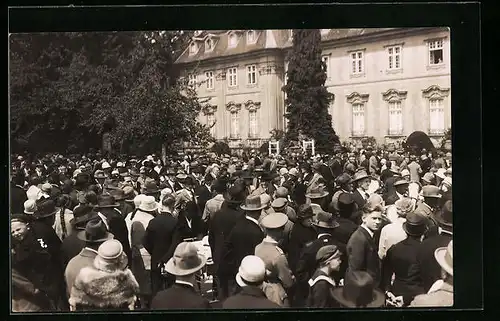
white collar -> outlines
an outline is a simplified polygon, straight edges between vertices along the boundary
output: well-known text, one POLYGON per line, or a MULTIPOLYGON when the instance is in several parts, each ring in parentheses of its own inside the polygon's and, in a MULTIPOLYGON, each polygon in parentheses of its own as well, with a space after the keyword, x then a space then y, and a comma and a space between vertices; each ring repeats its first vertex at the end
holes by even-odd
POLYGON ((372 231, 363 224, 360 226, 365 229, 367 232, 368 230, 368 232, 373 239, 374 233, 373 231, 372 231))
POLYGON ((315 285, 318 281, 323 280, 327 282, 333 286, 335 287, 336 285, 334 280, 327 276, 323 275, 320 275, 314 279, 311 278, 308 282, 309 286, 311 287, 315 285))
POLYGON ((259 226, 260 226, 259 222, 257 222, 259 221, 251 217, 246 215, 245 217, 247 217, 245 218, 253 222, 259 226))
POLYGON ((277 241, 273 239, 269 236, 267 236, 262 240, 267 243, 278 244, 278 241, 277 241))
POLYGON ((98 251, 95 250, 91 248, 87 247, 83 248, 85 249, 92 252, 96 254, 98 254, 98 251))
POLYGON ((320 233, 319 235, 318 233, 317 239, 318 239, 323 236, 325 235, 330 236, 332 235, 329 233, 320 233))
POLYGON ((447 234, 453 236, 453 233, 449 231, 445 230, 440 227, 438 227, 438 232, 440 235, 444 233, 445 234, 447 234))
POLYGON ((176 280, 175 283, 179 284, 186 285, 190 286, 194 288, 194 285, 192 283, 184 281, 178 280, 176 280))
POLYGON ((367 193, 368 195, 368 192, 363 190, 362 189, 358 187, 357 190, 365 200, 366 198, 365 199, 366 195, 367 193))

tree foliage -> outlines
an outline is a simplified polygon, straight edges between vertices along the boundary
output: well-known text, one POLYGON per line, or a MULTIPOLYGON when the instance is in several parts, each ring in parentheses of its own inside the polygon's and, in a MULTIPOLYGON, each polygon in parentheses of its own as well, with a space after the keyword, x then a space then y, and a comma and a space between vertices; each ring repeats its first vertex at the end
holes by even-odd
POLYGON ((21 142, 31 148, 43 150, 63 150, 73 145, 83 150, 93 147, 100 147, 102 134, 108 131, 115 146, 125 147, 140 144, 156 149, 163 143, 172 146, 180 141, 185 141, 206 144, 210 137, 208 129, 195 120, 203 105, 196 94, 179 75, 179 71, 173 63, 185 47, 191 36, 189 32, 169 31, 163 32, 58 33, 44 34, 22 34, 10 35, 10 98, 12 147, 17 148, 21 142))
POLYGON ((321 60, 320 31, 316 29, 299 30, 293 30, 293 45, 288 57, 287 84, 282 88, 287 96, 285 101, 286 109, 285 115, 288 120, 287 132, 285 138, 287 143, 293 140, 297 140, 301 133, 305 136, 314 139, 316 143, 316 150, 320 153, 332 153, 334 145, 340 141, 332 126, 332 118, 328 111, 330 103, 333 99, 333 94, 329 93, 324 85, 327 77, 325 63, 321 60))

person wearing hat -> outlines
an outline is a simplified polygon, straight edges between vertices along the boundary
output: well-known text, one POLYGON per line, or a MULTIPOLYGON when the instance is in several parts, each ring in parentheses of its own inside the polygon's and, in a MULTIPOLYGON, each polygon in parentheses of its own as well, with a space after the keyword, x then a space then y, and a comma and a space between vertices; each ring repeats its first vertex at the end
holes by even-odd
POLYGON ((415 212, 422 214, 428 218, 428 227, 427 236, 429 236, 437 234, 437 230, 438 224, 434 218, 434 213, 439 212, 439 206, 442 196, 440 189, 436 186, 432 185, 427 185, 422 188, 422 199, 418 201, 417 200, 415 212))
POLYGON ((425 186, 429 185, 433 185, 435 181, 435 175, 433 173, 429 172, 425 173, 421 180, 421 183, 422 187, 425 186))
POLYGON ((223 303, 222 308, 225 309, 274 309, 281 307, 267 298, 263 290, 266 273, 266 266, 263 260, 257 256, 252 255, 248 255, 241 260, 235 279, 237 283, 241 288, 240 292, 226 299, 223 303))
POLYGON ((104 242, 98 247, 97 254, 92 263, 92 266, 87 266, 82 268, 76 278, 72 287, 69 302, 72 311, 120 311, 133 310, 139 290, 139 286, 131 270, 127 268, 127 258, 119 241, 112 239, 104 242))
POLYGON ((426 292, 430 289, 433 283, 440 279, 441 275, 441 269, 434 258, 434 253, 437 248, 446 246, 453 239, 453 220, 452 201, 448 200, 444 205, 441 210, 437 212, 434 216, 435 221, 438 223, 438 234, 426 238, 422 243, 417 255, 418 267, 419 273, 421 277, 424 289, 426 292))
POLYGON ((380 179, 385 185, 386 180, 391 177, 394 176, 394 172, 392 170, 392 162, 390 161, 386 163, 386 164, 384 167, 386 168, 381 171, 380 179))
POLYGON ((419 182, 420 180, 420 175, 423 173, 427 172, 426 170, 425 172, 419 163, 417 163, 416 158, 413 154, 410 159, 411 159, 410 163, 408 165, 408 169, 410 172, 410 181, 413 182, 419 182))
POLYGON ((385 306, 385 294, 377 288, 376 283, 371 274, 365 271, 348 271, 345 277, 343 286, 334 289, 332 293, 334 299, 342 308, 380 308, 385 306))
POLYGON ((308 191, 318 185, 326 185, 326 180, 321 173, 323 164, 320 162, 316 162, 311 165, 312 174, 313 174, 307 184, 308 188, 308 191))
POLYGON ((139 179, 141 175, 138 170, 134 167, 135 168, 131 168, 129 172, 131 180, 129 183, 134 189, 137 192, 141 191, 142 185, 143 182, 140 182, 139 179))
POLYGON ((327 197, 329 193, 326 189, 326 185, 316 185, 312 187, 314 188, 308 189, 308 190, 305 195, 308 200, 310 200, 310 203, 313 210, 313 213, 316 215, 321 212, 325 210, 322 209, 327 205, 325 204, 327 201, 327 197))
MULTIPOLYGON (((332 233, 339 225, 332 214, 323 211, 318 213, 312 223, 317 233, 317 238, 305 244, 300 254, 295 273, 298 285, 296 286, 299 288, 296 294, 295 300, 296 304, 306 304, 306 300, 308 295, 308 288, 307 283, 315 271, 316 269, 316 254, 321 247, 327 245, 335 245, 345 254, 345 244, 343 244, 332 236, 332 233)), ((340 271, 333 276, 337 283, 342 279, 341 271, 340 271)))
POLYGON ((352 235, 349 240, 346 248, 348 267, 346 273, 360 271, 368 272, 374 280, 375 287, 379 287, 381 276, 381 262, 377 252, 377 239, 375 234, 379 231, 382 226, 382 214, 384 210, 381 204, 376 206, 367 206, 363 208, 362 215, 362 224, 352 235))
POLYGON ((426 293, 416 296, 409 306, 412 307, 452 307, 454 302, 453 287, 453 241, 450 241, 447 246, 437 248, 434 253, 435 260, 439 265, 441 269, 441 279, 437 280, 426 293))
POLYGON ((281 306, 286 307, 290 306, 289 294, 294 284, 294 277, 289 267, 285 253, 279 245, 282 239, 287 236, 284 229, 286 224, 289 220, 285 213, 276 212, 264 217, 261 222, 261 226, 265 229, 266 235, 262 242, 255 247, 255 255, 261 258, 265 264, 266 268, 266 282, 264 290, 268 299, 281 306))
POLYGON ((141 193, 148 196, 153 196, 157 202, 158 201, 159 201, 160 192, 161 192, 155 180, 147 177, 141 189, 141 193))
POLYGON ((297 219, 296 211, 294 208, 295 206, 289 195, 289 191, 286 187, 280 186, 276 191, 274 197, 274 199, 283 198, 286 202, 286 211, 282 212, 286 214, 292 222, 295 223, 297 219))
POLYGON ((355 218, 356 206, 353 198, 351 193, 343 192, 338 196, 337 205, 338 210, 335 211, 335 219, 339 225, 336 229, 333 230, 332 235, 335 239, 339 240, 343 244, 347 244, 351 236, 356 229, 360 226, 354 222, 358 220, 355 218))
POLYGON ((288 206, 288 200, 285 198, 276 198, 271 204, 274 213, 284 213, 288 219, 285 224, 284 229, 284 233, 280 240, 280 245, 283 250, 287 253, 289 248, 288 246, 290 237, 291 230, 293 229, 294 223, 290 218, 291 216, 296 222, 296 213, 292 208, 288 206))
MULTIPOLYGON (((37 209, 37 206, 36 201, 28 199, 24 202, 23 207, 24 205, 24 209, 23 213, 29 216, 28 217, 31 221, 33 218, 33 216, 37 209)), ((12 213, 15 214, 21 214, 19 213, 12 213)))
POLYGON ((368 191, 371 183, 371 178, 365 170, 361 170, 357 172, 353 175, 352 182, 355 186, 353 193, 353 197, 355 202, 360 210, 364 206, 368 199, 370 195, 368 191))
POLYGON ((351 178, 348 174, 344 173, 343 173, 335 179, 335 186, 333 195, 329 207, 333 214, 334 213, 338 212, 339 208, 338 207, 338 199, 341 194, 346 193, 351 193, 352 189, 351 178))
POLYGON ((77 238, 85 243, 85 247, 81 250, 79 254, 72 258, 67 265, 64 274, 66 282, 67 295, 69 296, 75 280, 80 271, 84 267, 92 267, 95 258, 97 254, 98 247, 107 240, 112 239, 114 236, 106 230, 106 227, 102 221, 94 215, 93 218, 86 223, 85 229, 77 232, 77 238))
POLYGON ((332 278, 333 272, 339 271, 341 263, 341 253, 335 245, 326 245, 319 249, 315 257, 318 267, 308 282, 309 288, 309 293, 306 306, 310 308, 330 308, 337 307, 336 302, 331 294, 333 290, 337 285, 335 281, 332 278))
POLYGON ((384 201, 387 206, 392 205, 398 200, 408 197, 408 192, 409 182, 402 178, 397 179, 394 184, 394 189, 384 196, 384 201))
POLYGON ((215 279, 217 286, 217 295, 220 295, 221 299, 227 298, 229 294, 229 284, 233 280, 229 280, 230 276, 225 274, 223 269, 221 267, 224 263, 222 255, 224 254, 224 245, 228 239, 229 234, 239 220, 244 217, 242 210, 241 211, 240 206, 245 200, 245 190, 240 186, 233 186, 228 189, 224 196, 224 201, 219 211, 215 212, 213 216, 209 220, 208 237, 212 255, 215 279))
POLYGON ((383 260, 382 267, 382 288, 390 292, 396 297, 402 297, 403 306, 408 306, 415 296, 424 293, 419 274, 415 273, 417 262, 417 253, 422 241, 423 236, 427 228, 426 223, 426 218, 419 214, 410 211, 406 217, 406 221, 401 225, 407 237, 389 248, 386 255, 383 260), (394 280, 391 285, 391 279, 394 274, 394 280))
POLYGON ((21 214, 23 211, 23 205, 28 199, 26 191, 24 189, 24 178, 19 172, 11 176, 10 191, 10 212, 14 214, 21 214))
POLYGON ((207 258, 198 253, 196 246, 189 242, 181 242, 175 249, 172 256, 165 265, 165 270, 176 278, 175 282, 170 288, 158 292, 153 298, 151 306, 151 310, 165 310, 180 309, 184 310, 197 309, 211 309, 210 302, 195 291, 196 275, 206 264, 207 258))
MULTIPOLYGON (((239 264, 245 256, 254 254, 255 248, 264 238, 264 234, 258 220, 264 207, 259 196, 248 196, 240 208, 245 211, 245 215, 238 220, 228 236, 223 248, 221 256, 224 263, 220 268, 222 273, 224 273, 233 280, 237 273, 239 264)), ((230 287, 229 288, 232 294, 236 289, 236 287, 230 287)))
POLYGON ((202 216, 202 220, 208 227, 210 223, 213 218, 215 213, 220 210, 224 201, 224 195, 227 191, 227 187, 226 182, 219 179, 217 179, 211 188, 211 189, 215 195, 210 199, 206 202, 202 216))
POLYGON ((33 232, 29 218, 23 214, 14 214, 10 216, 11 234, 11 264, 12 308, 13 312, 45 312, 57 310, 56 303, 63 296, 58 285, 65 283, 61 275, 55 272, 61 268, 55 266, 50 254, 33 232))

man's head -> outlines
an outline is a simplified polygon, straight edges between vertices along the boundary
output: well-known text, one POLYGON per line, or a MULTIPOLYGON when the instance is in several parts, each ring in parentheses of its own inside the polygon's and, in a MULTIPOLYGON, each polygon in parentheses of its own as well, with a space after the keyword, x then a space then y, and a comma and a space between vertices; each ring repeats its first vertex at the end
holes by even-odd
POLYGON ((339 271, 341 263, 342 263, 341 258, 341 253, 336 245, 327 245, 322 247, 318 251, 316 255, 316 260, 321 269, 322 268, 326 267, 330 273, 335 271, 339 271))
POLYGON ((297 217, 299 221, 303 226, 310 227, 312 226, 313 218, 314 214, 312 208, 310 204, 303 204, 299 206, 297 213, 297 217))
POLYGON ((363 225, 369 229, 374 232, 379 230, 381 228, 382 224, 382 218, 383 208, 380 206, 376 206, 376 207, 370 210, 366 210, 366 209, 363 210, 362 219, 363 225))

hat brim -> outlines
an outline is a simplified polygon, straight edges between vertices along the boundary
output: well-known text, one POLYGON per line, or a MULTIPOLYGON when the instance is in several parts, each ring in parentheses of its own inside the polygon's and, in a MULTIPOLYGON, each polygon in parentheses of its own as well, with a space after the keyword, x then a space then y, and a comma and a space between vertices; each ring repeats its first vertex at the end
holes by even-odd
POLYGON ((74 227, 78 224, 85 223, 99 216, 94 212, 92 215, 92 213, 88 213, 83 215, 79 217, 76 217, 70 220, 70 224, 74 227))
POLYGON ((161 190, 159 189, 156 190, 144 191, 145 196, 146 195, 155 194, 161 192, 161 190))
POLYGON ((438 224, 443 226, 451 228, 453 227, 453 223, 447 221, 443 219, 442 214, 438 213, 435 216, 434 214, 434 218, 438 224))
POLYGON ((247 211, 256 211, 261 210, 265 208, 266 208, 267 205, 261 205, 261 206, 256 208, 252 207, 246 207, 245 204, 242 204, 241 206, 240 204, 240 208, 247 211))
POLYGON ((195 273, 204 267, 207 261, 207 259, 204 255, 198 254, 199 259, 200 257, 200 262, 197 266, 187 270, 179 269, 173 262, 174 258, 173 257, 169 259, 169 260, 165 265, 165 271, 175 276, 184 276, 189 275, 195 273))
POLYGON ((94 207, 98 208, 116 208, 120 206, 120 204, 114 203, 116 204, 104 205, 98 205, 94 207))
POLYGON ((84 230, 77 233, 77 238, 83 241, 90 243, 97 243, 104 242, 108 240, 110 240, 114 238, 114 236, 112 233, 106 232, 105 237, 99 239, 93 240, 86 239, 85 230, 84 230))
POLYGON ((368 178, 372 179, 372 176, 370 175, 365 175, 363 176, 351 179, 350 183, 351 182, 356 182, 363 179, 368 178))
POLYGON ((324 222, 317 222, 315 221, 311 224, 317 227, 330 229, 334 229, 340 226, 341 225, 337 222, 335 222, 331 224, 327 224, 324 222))
MULTIPOLYGON (((405 232, 406 233, 411 236, 420 236, 424 234, 427 230, 426 226, 425 228, 425 223, 423 224, 422 225, 423 228, 421 232, 417 233, 415 233, 409 229, 408 230, 408 226, 407 222, 404 222, 402 226, 402 227, 405 232)), ((415 227, 417 227, 416 225, 415 227)), ((419 225, 418 227, 420 227, 419 225)))
POLYGON ((36 214, 35 215, 36 211, 33 215, 34 218, 36 219, 40 219, 52 216, 56 214, 59 209, 56 208, 53 212, 50 213, 36 214))
POLYGON ((453 267, 448 264, 445 259, 445 257, 447 249, 446 247, 442 247, 437 249, 436 249, 434 253, 435 258, 439 265, 449 274, 453 276, 453 267))
POLYGON ((149 212, 153 211, 158 210, 159 207, 157 202, 154 207, 154 208, 149 209, 141 208, 141 206, 138 207, 138 210, 149 212))
POLYGON ((306 197, 312 199, 316 199, 323 198, 329 195, 329 193, 327 192, 325 192, 321 194, 305 194, 306 197))
POLYGON ((407 182, 397 182, 393 185, 395 186, 408 185, 411 183, 407 182))
MULTIPOLYGON (((342 305, 343 306, 350 308, 355 308, 357 307, 355 302, 345 299, 343 295, 343 287, 338 287, 340 288, 337 288, 332 291, 332 295, 336 301, 342 305)), ((366 308, 376 308, 384 306, 385 304, 386 299, 384 293, 377 289, 374 289, 374 295, 373 301, 366 305, 366 308)))

